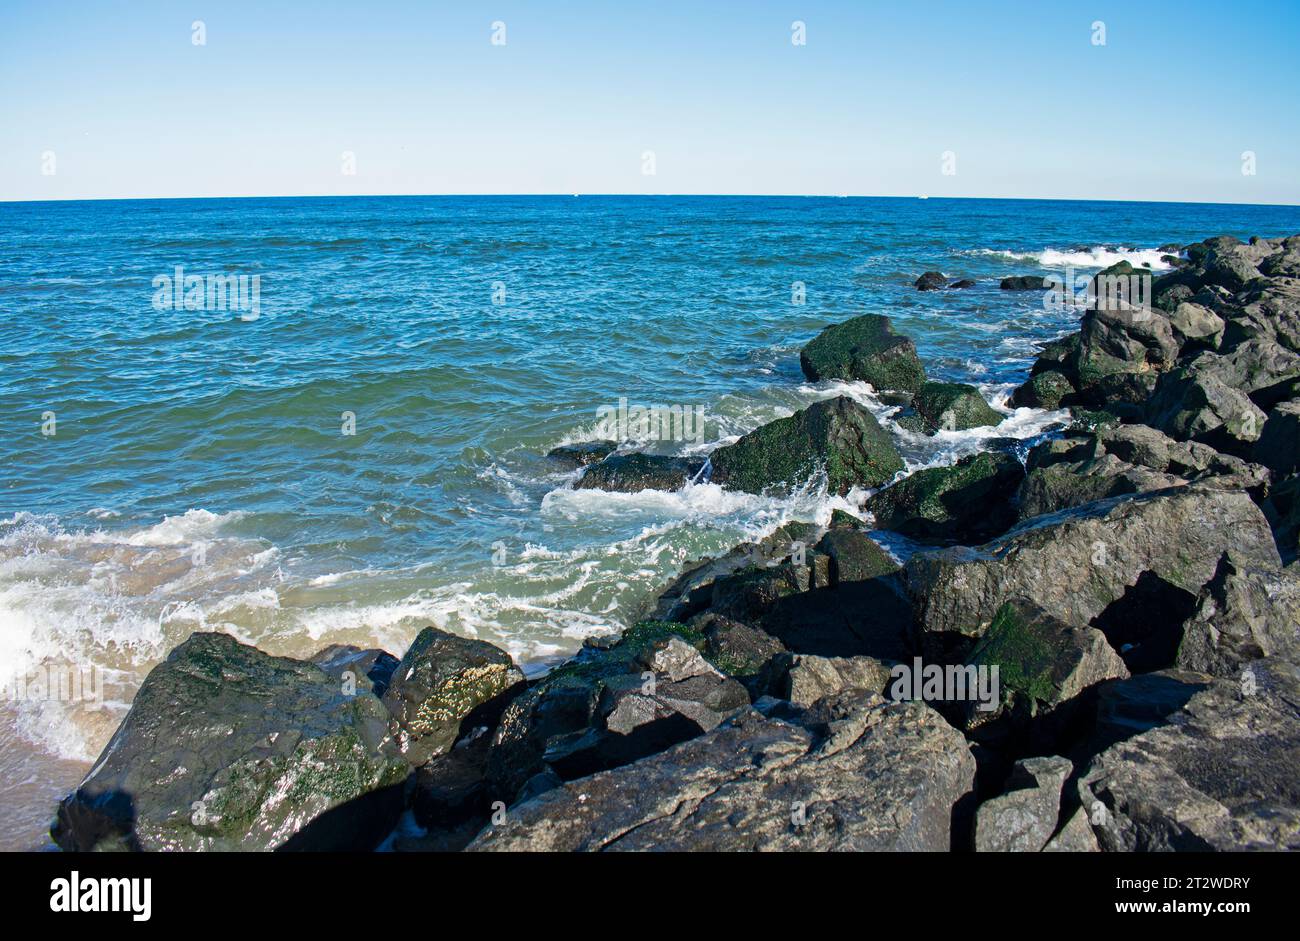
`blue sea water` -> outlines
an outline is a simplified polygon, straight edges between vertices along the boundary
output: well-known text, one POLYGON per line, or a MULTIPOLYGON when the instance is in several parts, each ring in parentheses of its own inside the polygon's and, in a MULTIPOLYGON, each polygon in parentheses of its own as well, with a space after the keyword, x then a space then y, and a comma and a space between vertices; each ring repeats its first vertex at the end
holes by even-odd
MULTIPOLYGON (((851 393, 889 423, 890 407, 861 384, 807 384, 798 367, 798 348, 827 324, 864 312, 888 313, 915 341, 931 377, 977 383, 999 406, 1042 342, 1074 329, 1078 311, 1046 310, 1040 292, 1001 292, 997 279, 1015 273, 1090 271, 1124 257, 1161 267, 1157 246, 1222 234, 1275 236, 1300 232, 1300 208, 1180 204, 918 199, 578 197, 181 200, 0 204, 0 668, 7 679, 47 664, 89 665, 108 678, 104 709, 37 701, 0 704, 0 774, 21 789, 0 802, 37 835, 56 796, 103 746, 144 673, 194 629, 223 629, 275 652, 302 655, 334 642, 380 645, 396 653, 427 623, 501 644, 533 671, 576 647, 586 635, 620 629, 686 561, 767 532, 789 518, 822 518, 854 501, 828 498, 815 484, 784 500, 728 494, 707 483, 673 494, 572 491, 572 474, 544 458, 550 447, 591 438, 602 405, 702 406, 707 422, 702 440, 652 443, 656 450, 698 453, 830 394, 851 393), (155 305, 156 277, 184 274, 260 276, 258 313, 155 305), (972 290, 917 293, 911 281, 927 269, 980 280, 972 290)), ((1051 426, 1054 415, 1008 410, 1000 428, 921 439, 896 432, 911 468, 950 461, 993 434, 1026 437, 1051 426)))

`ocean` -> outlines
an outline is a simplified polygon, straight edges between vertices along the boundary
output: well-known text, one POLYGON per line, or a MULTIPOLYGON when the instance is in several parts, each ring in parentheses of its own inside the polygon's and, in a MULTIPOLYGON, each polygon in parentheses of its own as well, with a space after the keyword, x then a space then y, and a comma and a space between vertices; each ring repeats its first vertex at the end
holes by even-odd
POLYGON ((0 849, 40 848, 58 799, 76 785, 111 735, 146 672, 194 630, 221 630, 276 654, 307 655, 333 642, 383 647, 398 655, 426 624, 497 643, 534 674, 576 649, 584 637, 624 628, 686 562, 769 532, 788 519, 824 519, 862 494, 830 498, 815 481, 786 499, 729 493, 705 482, 674 493, 617 494, 570 489, 575 474, 545 457, 550 448, 593 438, 603 408, 664 405, 704 416, 702 432, 644 444, 663 453, 700 453, 821 398, 846 393, 867 405, 894 430, 910 469, 951 462, 992 436, 1032 438, 1062 415, 1004 406, 1041 343, 1075 329, 1079 310, 1045 308, 1042 291, 1002 292, 997 279, 1010 274, 1092 272, 1123 257, 1161 269, 1159 245, 1215 236, 1300 233, 1300 207, 941 199, 545 196, 224 199, 0 204, 0 678, 10 695, 0 703, 0 849), (862 384, 805 382, 797 351, 824 326, 863 312, 887 313, 915 341, 931 378, 976 383, 1006 417, 1001 426, 920 438, 891 425, 892 406, 862 384), (980 281, 970 289, 918 293, 911 282, 926 269, 980 281))

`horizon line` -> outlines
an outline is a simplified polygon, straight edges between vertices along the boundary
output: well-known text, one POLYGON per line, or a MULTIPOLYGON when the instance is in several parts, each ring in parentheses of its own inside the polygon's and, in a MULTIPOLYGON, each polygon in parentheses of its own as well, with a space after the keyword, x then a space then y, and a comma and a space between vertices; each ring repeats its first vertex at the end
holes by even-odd
POLYGON ((346 194, 253 194, 213 196, 152 196, 37 198, 0 200, 0 205, 14 205, 51 203, 188 201, 297 199, 361 199, 540 198, 599 198, 800 199, 869 199, 1045 202, 1121 203, 1163 205, 1237 206, 1267 208, 1300 208, 1300 203, 1262 203, 1167 199, 1143 200, 1112 198, 1003 196, 945 196, 866 194, 807 193, 623 193, 609 192, 575 193, 549 192, 539 193, 368 193, 346 194))

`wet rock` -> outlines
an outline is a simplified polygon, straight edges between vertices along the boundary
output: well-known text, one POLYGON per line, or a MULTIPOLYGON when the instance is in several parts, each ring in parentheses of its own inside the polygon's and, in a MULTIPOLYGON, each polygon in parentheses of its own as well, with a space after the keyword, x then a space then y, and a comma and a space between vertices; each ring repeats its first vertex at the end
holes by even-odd
POLYGON ((848 529, 830 529, 815 546, 815 551, 829 559, 827 578, 823 586, 833 587, 852 582, 860 582, 898 572, 900 567, 887 552, 861 531, 848 529))
POLYGON ((914 286, 921 291, 926 291, 942 289, 947 286, 947 280, 941 272, 929 271, 924 273, 914 281, 914 286))
POLYGON ((508 696, 521 690, 524 677, 507 654, 488 643, 426 627, 417 636, 395 670, 383 702, 399 726, 398 741, 411 764, 418 766, 450 749, 463 730, 494 721, 508 696))
POLYGON ((720 578, 750 567, 782 562, 793 553, 807 549, 821 537, 823 529, 813 524, 793 522, 784 525, 757 543, 742 543, 721 556, 699 560, 688 565, 660 594, 649 616, 650 620, 683 622, 706 610, 713 601, 713 584, 720 578))
POLYGON ((351 645, 335 644, 323 649, 308 659, 338 681, 345 688, 356 689, 363 685, 361 681, 362 676, 368 681, 372 694, 382 698, 399 663, 398 658, 380 649, 364 649, 351 645))
POLYGON ((1017 762, 1011 776, 1005 794, 982 803, 976 812, 974 841, 976 850, 982 852, 1037 852, 1044 849, 1056 829, 1063 784, 1073 771, 1073 765, 1068 759, 1053 756, 1024 759, 1017 762))
POLYGON ((712 453, 712 480, 729 489, 758 493, 770 491, 784 492, 804 486, 814 473, 825 473, 829 492, 843 495, 854 487, 877 487, 903 468, 903 463, 890 438, 871 413, 851 399, 843 396, 815 403, 792 416, 773 421, 712 453))
POLYGON ((392 738, 389 716, 363 673, 348 685, 314 663, 272 656, 219 633, 195 633, 146 676, 128 714, 81 786, 61 803, 51 835, 63 849, 209 850, 372 849, 394 827, 403 808, 410 769, 392 738))
POLYGON ((1063 373, 1049 370, 1033 376, 1014 391, 1008 401, 1009 406, 1016 408, 1025 407, 1052 410, 1060 408, 1064 400, 1076 391, 1070 381, 1063 373))
POLYGON ((976 286, 977 282, 971 279, 960 279, 953 282, 948 286, 952 289, 968 289, 976 286))
POLYGON ((953 466, 923 469, 874 494, 866 504, 879 528, 896 531, 917 539, 966 542, 980 542, 1006 530, 1015 522, 1015 510, 1010 501, 1024 477, 1024 469, 1016 458, 1008 454, 985 452, 963 458, 953 466))
POLYGON ((1300 667, 1276 658, 1250 666, 1241 680, 1217 679, 1192 696, 1166 723, 1118 742, 1094 758, 1079 782, 1079 795, 1103 849, 1108 851, 1271 850, 1300 848, 1300 727, 1295 703, 1300 702, 1300 667))
POLYGON ((1000 283, 1000 289, 1021 291, 1028 290, 1045 290, 1048 286, 1046 281, 1042 276, 1032 275, 1024 275, 1020 276, 1011 276, 1003 278, 1000 283))
POLYGON ((618 445, 612 441, 593 441, 559 446, 548 452, 547 457, 568 468, 575 469, 602 461, 613 453, 618 445))
POLYGON ((925 380, 924 371, 912 340, 894 332, 890 318, 880 315, 864 315, 826 328, 801 351, 800 362, 805 376, 811 381, 838 379, 866 381, 878 390, 893 390, 916 391, 925 380))
POLYGON ((1223 551, 1237 547, 1247 556, 1246 563, 1275 569, 1280 563, 1262 514, 1247 494, 1195 486, 1108 499, 1031 520, 981 547, 932 550, 915 553, 906 566, 909 589, 916 603, 918 638, 928 642, 981 637, 1002 604, 1016 597, 1031 598, 1069 624, 1083 627, 1122 597, 1144 573, 1194 596, 1213 575, 1223 551))
POLYGON ((676 491, 697 477, 706 462, 700 458, 677 457, 639 453, 624 454, 613 454, 590 466, 574 484, 574 489, 596 489, 618 492, 636 493, 645 490, 676 491))
POLYGON ((1200 592, 1195 613, 1185 626, 1182 642, 1178 650, 1177 665, 1184 669, 1222 676, 1238 677, 1243 666, 1262 657, 1279 655, 1295 658, 1300 649, 1300 572, 1254 568, 1242 562, 1237 553, 1230 550, 1223 555, 1213 578, 1200 592))
POLYGON ((780 640, 755 627, 712 614, 703 614, 691 624, 701 630, 705 638, 704 655, 724 673, 736 679, 748 689, 753 699, 766 692, 766 671, 770 661, 787 650, 780 640))
POLYGON ((940 430, 955 431, 984 426, 997 426, 1004 416, 990 407, 975 386, 958 383, 925 382, 913 398, 912 405, 918 429, 932 435, 940 430))
POLYGON ((706 735, 627 766, 570 783, 511 809, 504 824, 486 829, 468 849, 480 851, 533 850, 561 851, 654 850, 948 850, 953 806, 971 790, 975 766, 964 739, 934 711, 921 703, 887 703, 877 695, 853 691, 819 703, 817 730, 748 710, 706 735))

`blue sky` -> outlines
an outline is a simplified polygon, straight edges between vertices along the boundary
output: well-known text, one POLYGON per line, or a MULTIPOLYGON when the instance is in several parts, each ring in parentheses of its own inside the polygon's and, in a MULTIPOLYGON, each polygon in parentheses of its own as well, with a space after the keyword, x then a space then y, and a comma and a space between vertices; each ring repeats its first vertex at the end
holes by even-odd
POLYGON ((443 3, 431 2, 29 2, 6 0, 0 8, 0 199, 412 193, 719 193, 973 196, 1300 203, 1300 3, 1120 2, 868 2, 443 3), (791 44, 791 23, 806 23, 807 45, 791 44), (506 23, 506 45, 492 45, 493 21, 506 23), (1255 153, 1255 175, 1241 173, 1244 151, 1255 153), (195 19, 206 28, 206 45, 191 42, 195 19), (1093 45, 1095 21, 1105 23, 1106 45, 1093 45), (344 152, 355 154, 356 175, 342 173, 344 152), (943 174, 943 153, 954 154, 956 174, 943 174), (654 153, 654 175, 643 173, 645 152, 654 153))

